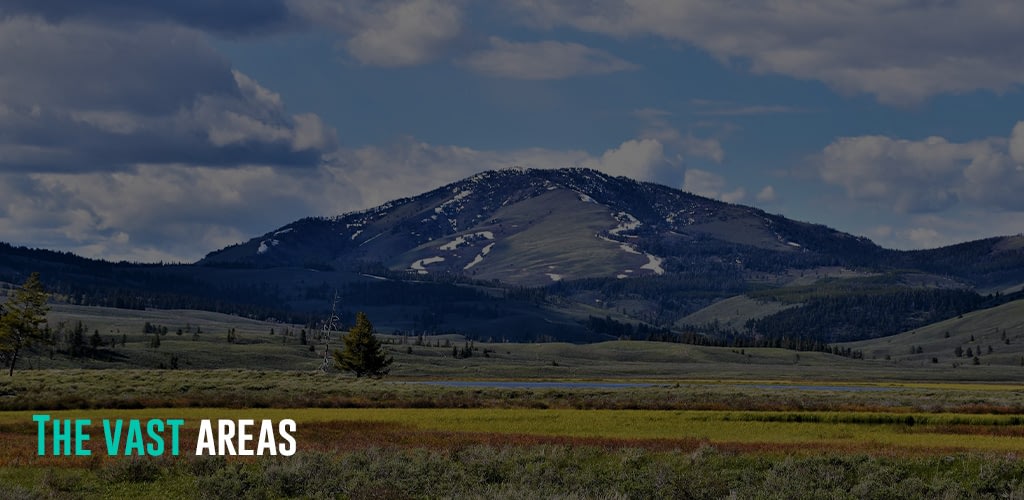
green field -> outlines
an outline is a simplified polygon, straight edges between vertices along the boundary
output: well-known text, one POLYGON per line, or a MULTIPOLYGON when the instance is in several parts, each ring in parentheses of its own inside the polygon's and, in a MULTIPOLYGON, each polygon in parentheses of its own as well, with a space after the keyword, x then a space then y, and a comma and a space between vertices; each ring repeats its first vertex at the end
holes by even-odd
MULTIPOLYGON (((1002 334, 985 325, 1023 316, 1024 303, 1011 303, 997 309, 966 314, 950 339, 943 339, 944 324, 890 338, 849 345, 864 351, 867 359, 854 359, 822 353, 765 348, 736 349, 641 341, 615 341, 581 345, 561 343, 473 343, 473 357, 462 359, 452 358, 452 349, 466 347, 466 340, 458 335, 427 336, 419 346, 416 337, 383 336, 388 352, 396 358, 391 375, 396 378, 611 379, 690 379, 757 380, 1011 382, 1024 381, 1024 368, 1019 361, 1024 354, 1024 326, 1010 326, 1010 344, 993 342, 1002 334), (953 343, 968 339, 975 331, 977 346, 993 345, 994 355, 983 354, 977 366, 964 357, 953 367, 953 343), (924 346, 924 354, 909 355, 910 346, 924 346), (894 352, 886 360, 881 345, 894 352), (944 351, 938 364, 930 360, 944 351), (906 355, 894 354, 905 349, 906 355)), ((108 368, 253 369, 306 371, 318 368, 323 357, 323 343, 313 341, 314 332, 307 330, 308 344, 301 344, 301 326, 251 320, 234 316, 197 311, 157 310, 138 311, 59 305, 50 314, 51 328, 68 331, 82 321, 88 337, 97 332, 105 344, 96 351, 87 349, 76 359, 42 349, 27 353, 19 362, 20 369, 108 368), (145 322, 168 328, 164 335, 142 333, 145 322), (234 343, 227 340, 230 328, 236 331, 234 343), (159 347, 152 346, 154 337, 161 339, 159 347)))
POLYGON ((965 355, 969 348, 978 358, 981 365, 1024 366, 1024 301, 1019 300, 990 309, 977 311, 901 334, 877 339, 842 344, 847 347, 862 350, 866 357, 877 360, 887 358, 896 365, 910 369, 931 363, 934 357, 943 367, 951 367, 955 364, 959 367, 975 364, 972 356, 965 355), (962 349, 964 355, 956 356, 957 347, 962 349))
POLYGON ((36 457, 32 412, 0 412, 0 432, 6 445, 0 453, 0 494, 9 499, 56 496, 161 498, 168 495, 213 498, 264 497, 471 497, 574 496, 592 498, 712 497, 853 498, 1015 497, 1021 495, 1024 466, 1015 458, 1024 448, 1019 416, 829 412, 475 409, 250 409, 180 408, 176 409, 48 411, 54 418, 184 418, 183 457, 114 458, 95 457, 36 457), (189 456, 199 419, 296 419, 299 453, 293 456, 232 459, 189 456))
MULTIPOLYGON (((252 409, 176 408, 135 410, 82 410, 46 412, 55 419, 122 419, 181 418, 186 420, 185 428, 194 430, 201 419, 293 419, 300 425, 379 423, 408 428, 412 431, 429 431, 585 438, 610 438, 624 441, 665 440, 687 443, 698 442, 714 446, 745 445, 775 446, 802 445, 836 449, 857 449, 877 452, 910 451, 918 450, 1024 452, 1024 437, 1021 432, 1022 416, 988 415, 858 412, 791 412, 618 410, 451 408, 417 409, 402 408, 284 409, 252 409), (965 439, 965 428, 970 428, 970 439, 965 439)), ((5 412, 0 415, 0 426, 16 427, 31 421, 31 416, 40 412, 5 412)))
MULTIPOLYGON (((403 337, 382 335, 394 360, 392 375, 380 381, 318 371, 324 343, 299 341, 302 327, 196 311, 133 311, 57 305, 50 315, 51 326, 69 330, 82 321, 87 331, 115 341, 75 357, 39 348, 24 357, 13 377, 0 377, 0 498, 85 497, 327 498, 434 497, 482 498, 567 497, 603 498, 704 497, 852 498, 1019 497, 1024 494, 1024 466, 1016 459, 1024 450, 1024 367, 991 357, 981 364, 930 363, 894 356, 860 343, 868 359, 774 349, 736 349, 622 340, 582 345, 558 343, 519 344, 473 342, 470 358, 453 358, 453 350, 471 346, 460 336, 403 337), (59 418, 184 418, 183 457, 113 458, 99 456, 100 439, 91 458, 38 456, 32 415, 43 413, 59 418), (212 458, 191 456, 200 419, 296 419, 299 453, 292 457, 212 458), (635 387, 575 387, 576 382, 638 383, 635 387), (560 386, 499 386, 517 381, 568 383, 560 386), (145 322, 167 328, 167 334, 142 332, 145 322), (483 384, 466 386, 445 385, 445 381, 483 384)), ((1021 312, 1005 306, 892 338, 889 349, 910 349, 900 343, 932 338, 936 352, 973 334, 980 343, 992 323, 1009 324, 1021 312)))

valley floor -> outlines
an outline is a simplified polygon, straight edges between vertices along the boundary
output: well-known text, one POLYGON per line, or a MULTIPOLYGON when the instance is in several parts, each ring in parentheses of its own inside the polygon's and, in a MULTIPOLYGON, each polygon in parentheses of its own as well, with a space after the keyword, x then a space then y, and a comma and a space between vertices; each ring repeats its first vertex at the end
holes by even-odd
POLYGON ((363 498, 400 497, 517 498, 530 497, 641 498, 679 497, 796 498, 900 498, 1019 497, 1024 495, 1024 466, 1017 458, 1024 450, 1024 368, 1012 365, 941 365, 918 359, 862 359, 777 349, 731 349, 624 340, 590 345, 469 343, 460 337, 392 338, 386 347, 395 358, 391 376, 378 381, 319 371, 322 343, 301 343, 300 327, 188 312, 152 311, 130 317, 107 311, 69 311, 57 311, 57 321, 81 321, 117 343, 74 357, 37 350, 12 377, 0 376, 0 498, 324 497, 363 498), (89 457, 39 456, 34 414, 63 419, 183 419, 182 456, 107 457, 101 435, 86 445, 97 451, 89 457), (295 419, 298 454, 288 457, 195 457, 201 419, 295 419), (142 333, 143 322, 167 327, 167 333, 142 333), (453 351, 469 349, 471 357, 455 357, 453 351))

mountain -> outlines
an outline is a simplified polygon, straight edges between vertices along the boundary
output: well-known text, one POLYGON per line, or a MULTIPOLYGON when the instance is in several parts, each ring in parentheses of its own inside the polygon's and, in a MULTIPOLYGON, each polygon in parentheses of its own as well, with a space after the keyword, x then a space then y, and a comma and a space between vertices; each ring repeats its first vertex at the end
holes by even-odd
POLYGON ((796 222, 749 207, 727 204, 660 185, 611 176, 588 169, 532 170, 514 169, 482 173, 415 197, 397 200, 373 209, 329 218, 306 218, 240 244, 210 254, 198 264, 267 267, 317 265, 346 270, 365 263, 378 263, 390 270, 428 274, 449 273, 522 286, 539 286, 562 280, 603 277, 623 278, 670 273, 709 267, 757 271, 855 262, 886 252, 872 242, 821 226, 796 222))
POLYGON ((396 200, 368 210, 324 218, 306 218, 210 254, 194 265, 146 266, 88 260, 66 254, 0 245, 0 281, 19 282, 27 270, 42 270, 45 282, 68 302, 125 307, 200 308, 261 318, 314 319, 324 313, 337 293, 345 317, 359 310, 368 312, 380 329, 413 332, 452 332, 483 339, 592 341, 623 337, 820 348, 825 343, 890 335, 1010 300, 1024 281, 1024 236, 998 237, 929 250, 897 251, 821 225, 795 221, 751 207, 725 203, 660 185, 575 168, 556 170, 513 169, 481 173, 418 196, 396 200))
POLYGON ((557 170, 518 169, 484 172, 415 197, 396 200, 369 210, 327 218, 305 218, 238 245, 213 252, 197 263, 202 266, 271 268, 284 266, 350 270, 373 264, 394 272, 438 275, 449 274, 519 286, 545 286, 554 282, 592 278, 626 278, 669 274, 712 275, 740 281, 782 279, 794 270, 842 266, 878 270, 912 269, 953 278, 962 287, 976 288, 1010 286, 1024 282, 1024 236, 994 238, 932 250, 905 252, 883 249, 869 240, 819 225, 795 221, 751 207, 724 203, 660 185, 611 176, 590 169, 574 168, 557 170))

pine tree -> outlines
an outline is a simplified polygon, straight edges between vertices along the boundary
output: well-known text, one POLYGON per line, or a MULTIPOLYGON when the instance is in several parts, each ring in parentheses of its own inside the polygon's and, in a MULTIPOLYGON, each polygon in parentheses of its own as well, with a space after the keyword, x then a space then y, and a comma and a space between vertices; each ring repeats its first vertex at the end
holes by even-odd
POLYGON ((7 302, 4 310, 0 310, 0 356, 9 361, 9 376, 12 376, 19 352, 24 348, 29 347, 37 342, 44 342, 48 340, 46 331, 43 327, 46 321, 48 295, 41 284, 38 273, 32 273, 26 281, 13 295, 7 302))
POLYGON ((99 330, 94 330, 93 334, 90 338, 90 345, 94 353, 103 344, 103 340, 98 331, 99 330))
POLYGON ((340 369, 353 372, 358 378, 365 375, 378 378, 388 374, 393 358, 385 354, 380 342, 373 336, 373 325, 364 313, 358 312, 356 319, 356 323, 343 338, 344 350, 334 350, 333 355, 335 366, 340 369))

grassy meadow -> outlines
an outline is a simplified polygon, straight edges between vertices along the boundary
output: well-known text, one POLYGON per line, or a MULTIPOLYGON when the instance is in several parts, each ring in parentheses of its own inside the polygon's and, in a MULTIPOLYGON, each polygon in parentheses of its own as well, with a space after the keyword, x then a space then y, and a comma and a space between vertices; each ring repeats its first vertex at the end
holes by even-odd
POLYGON ((876 360, 889 360, 895 365, 910 369, 929 364, 937 364, 946 367, 958 367, 974 365, 976 356, 980 365, 1003 366, 1024 366, 1024 300, 1017 300, 994 308, 972 312, 961 316, 889 337, 848 343, 842 345, 863 351, 866 357, 876 360))
MULTIPOLYGON (((1024 300, 993 309, 965 315, 948 339, 944 338, 945 323, 885 339, 843 345, 864 351, 866 359, 854 359, 822 353, 765 348, 736 349, 641 341, 614 341, 591 344, 473 342, 472 357, 455 359, 453 350, 467 347, 465 338, 455 335, 429 336, 422 339, 384 335, 385 347, 395 359, 390 377, 413 379, 656 379, 871 381, 1024 382, 1024 324, 1008 328, 1010 342, 995 343, 1002 333, 989 326, 1011 318, 1024 318, 1024 300), (968 341, 974 334, 974 346, 986 346, 977 365, 969 358, 953 359, 954 343, 968 341), (930 359, 941 352, 945 353, 936 364, 930 359), (993 345, 993 356, 987 354, 987 345, 993 345), (916 354, 920 345, 924 354, 916 354)), ((199 311, 162 310, 130 311, 106 308, 56 305, 50 313, 50 328, 67 333, 82 322, 86 342, 97 333, 103 344, 95 350, 87 346, 79 357, 71 357, 42 348, 26 353, 19 362, 20 369, 114 368, 119 369, 205 369, 316 370, 324 356, 323 343, 314 340, 315 332, 306 329, 307 344, 302 344, 303 327, 199 311), (146 323, 167 329, 166 333, 142 333, 146 323)), ((332 349, 340 344, 335 336, 332 349)))
POLYGON ((1012 319, 1019 311, 999 308, 893 338, 887 360, 880 339, 861 345, 867 359, 773 349, 732 349, 622 340, 588 345, 472 343, 458 336, 414 337, 383 336, 394 362, 390 376, 377 380, 318 371, 324 348, 307 329, 307 344, 301 342, 302 327, 195 311, 136 311, 56 305, 50 315, 50 326, 67 331, 82 321, 88 338, 96 333, 107 343, 73 357, 39 348, 24 357, 13 377, 0 376, 0 498, 196 497, 201 498, 561 497, 574 498, 823 498, 1024 497, 1024 467, 1017 458, 1024 450, 1024 368, 1011 362, 943 363, 893 356, 909 342, 933 338, 936 352, 966 338, 985 339, 991 322, 1012 319), (57 418, 183 418, 182 456, 115 458, 100 452, 101 437, 90 443, 96 451, 91 457, 36 456, 37 436, 31 416, 42 412, 57 418), (199 420, 222 419, 295 419, 299 452, 293 457, 194 457, 199 420), (512 381, 560 382, 564 385, 498 385, 512 381), (157 333, 143 333, 145 323, 161 328, 157 333), (601 382, 632 383, 628 386, 601 386, 601 382), (577 387, 573 382, 596 382, 597 386, 577 387), (469 347, 470 357, 452 356, 469 347), (445 385, 446 380, 478 385, 445 385))
POLYGON ((345 498, 446 497, 712 498, 908 498, 1017 497, 1024 493, 1024 465, 1016 457, 1024 448, 1018 416, 800 412, 484 409, 247 409, 182 408, 134 410, 82 410, 50 412, 54 418, 185 418, 182 449, 195 447, 197 419, 296 419, 299 453, 291 457, 230 458, 189 456, 144 458, 106 458, 97 453, 90 457, 36 457, 34 427, 25 423, 31 412, 0 413, 0 432, 6 445, 0 453, 0 493, 4 498, 107 497, 162 498, 166 497, 229 498, 340 497, 345 498))

